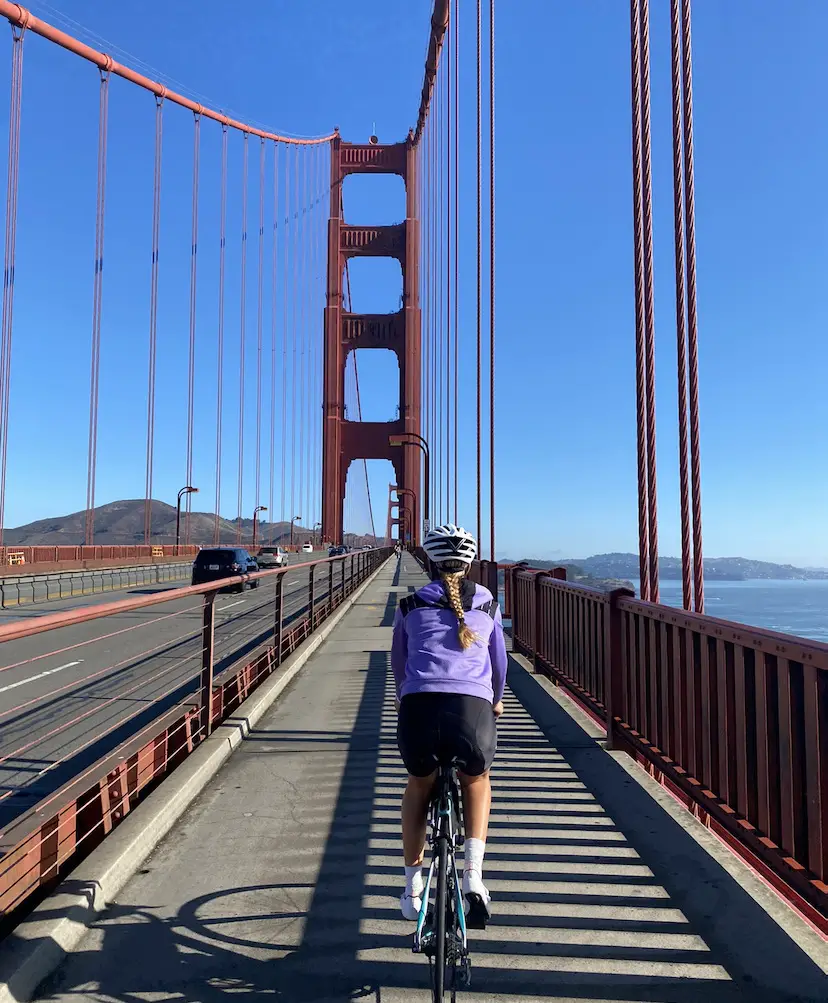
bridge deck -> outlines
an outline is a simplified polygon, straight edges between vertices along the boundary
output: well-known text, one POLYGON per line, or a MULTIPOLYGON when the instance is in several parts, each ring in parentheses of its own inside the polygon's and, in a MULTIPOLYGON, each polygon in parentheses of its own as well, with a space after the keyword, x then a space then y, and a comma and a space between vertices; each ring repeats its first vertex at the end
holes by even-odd
MULTIPOLYGON (((399 572, 393 562, 383 570, 300 676, 51 981, 39 998, 63 1001, 183 1000, 210 1003, 242 994, 299 1003, 363 999, 393 1003, 429 1000, 427 962, 409 952, 411 926, 397 914, 402 870, 397 818, 404 777, 396 750, 393 692, 388 657, 397 598, 422 580, 411 558, 399 572)), ((473 934, 473 987, 461 997, 470 1001, 656 1001, 660 1003, 825 1000, 828 980, 812 957, 825 959, 824 945, 708 834, 630 763, 603 750, 590 726, 568 712, 560 695, 514 662, 494 775, 495 800, 486 871, 497 917, 486 933, 473 934)))

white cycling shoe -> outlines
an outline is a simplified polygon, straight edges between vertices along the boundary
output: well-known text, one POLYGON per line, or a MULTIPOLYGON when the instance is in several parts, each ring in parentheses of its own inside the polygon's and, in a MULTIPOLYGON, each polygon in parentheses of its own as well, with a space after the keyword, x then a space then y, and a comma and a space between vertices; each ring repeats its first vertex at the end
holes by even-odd
POLYGON ((424 888, 422 882, 418 890, 416 884, 413 889, 406 888, 400 898, 400 905, 402 914, 405 919, 409 921, 416 922, 419 916, 422 905, 422 897, 424 888))
POLYGON ((463 877, 463 891, 467 928, 472 929, 485 929, 491 917, 489 905, 491 898, 490 893, 483 883, 481 873, 476 870, 466 870, 463 877))

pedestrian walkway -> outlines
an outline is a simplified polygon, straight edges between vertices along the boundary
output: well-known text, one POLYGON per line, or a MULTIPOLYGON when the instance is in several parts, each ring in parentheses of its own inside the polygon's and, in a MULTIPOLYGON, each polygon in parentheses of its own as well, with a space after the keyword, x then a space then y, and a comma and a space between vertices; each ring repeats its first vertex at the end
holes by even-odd
MULTIPOLYGON (((424 581, 414 561, 406 555, 401 568, 389 561, 292 685, 37 997, 60 1002, 172 1000, 216 1003, 240 996, 297 1003, 426 1003, 430 998, 427 961, 410 953, 412 927, 397 912, 402 875, 398 812, 405 778, 396 750, 393 682, 389 662, 392 622, 398 599, 424 581)), ((495 919, 487 932, 472 934, 473 985, 457 999, 476 1001, 647 1001, 651 1003, 790 1003, 828 998, 828 978, 807 954, 820 940, 791 916, 691 818, 672 805, 631 763, 604 751, 591 728, 568 714, 551 688, 514 662, 500 731, 486 877, 494 898, 495 919), (753 897, 757 888, 779 915, 774 919, 753 897)))

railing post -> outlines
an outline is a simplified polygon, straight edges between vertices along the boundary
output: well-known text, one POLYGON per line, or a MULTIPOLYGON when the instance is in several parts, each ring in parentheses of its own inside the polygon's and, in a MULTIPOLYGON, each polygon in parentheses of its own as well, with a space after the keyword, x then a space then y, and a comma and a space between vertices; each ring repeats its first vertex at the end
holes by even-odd
POLYGON ((334 562, 330 560, 328 565, 329 573, 328 598, 329 610, 332 612, 334 608, 334 562))
POLYGON ((532 649, 534 671, 538 673, 540 648, 541 628, 541 604, 542 606, 540 580, 546 573, 544 572, 537 572, 534 577, 533 589, 534 601, 534 615, 532 649))
POLYGON ((309 634, 313 632, 314 626, 314 575, 315 565, 311 563, 309 570, 309 634))
POLYGON ((209 737, 212 727, 213 685, 214 659, 214 636, 215 592, 204 594, 203 612, 201 678, 201 722, 203 739, 209 737))
POLYGON ((276 583, 275 611, 274 626, 275 654, 276 667, 281 666, 282 656, 283 604, 283 592, 284 574, 279 574, 276 583))
POLYGON ((612 590, 609 594, 608 621, 606 627, 604 676, 604 687, 606 710, 606 749, 611 750, 616 749, 616 733, 615 717, 620 714, 623 703, 623 677, 622 670, 623 648, 623 617, 618 605, 619 598, 634 598, 634 593, 626 588, 612 590))

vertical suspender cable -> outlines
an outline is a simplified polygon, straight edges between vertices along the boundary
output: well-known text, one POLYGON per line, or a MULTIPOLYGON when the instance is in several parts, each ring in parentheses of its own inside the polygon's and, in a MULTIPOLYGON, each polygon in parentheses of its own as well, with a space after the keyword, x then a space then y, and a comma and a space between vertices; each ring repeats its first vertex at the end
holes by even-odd
POLYGON ((305 426, 304 417, 306 402, 306 349, 307 333, 305 327, 305 238, 306 234, 305 219, 305 205, 307 194, 307 160, 306 151, 301 149, 301 179, 297 204, 298 280, 298 291, 295 307, 298 312, 298 323, 300 354, 299 361, 299 393, 298 424, 299 441, 298 452, 298 496, 300 512, 307 528, 309 517, 305 503, 306 494, 305 485, 305 426))
POLYGON ((452 168, 453 82, 452 78, 453 60, 450 37, 446 52, 445 106, 446 110, 445 125, 446 217, 446 241, 445 274, 446 278, 445 349, 444 361, 445 383, 445 420, 444 424, 445 438, 446 520, 451 521, 452 453, 451 446, 451 431, 452 417, 451 394, 452 361, 451 354, 452 332, 452 306, 453 298, 452 289, 451 258, 453 243, 457 236, 453 232, 452 206, 453 207, 451 166, 452 168))
MULTIPOLYGON (((423 154, 426 162, 423 166, 424 182, 424 196, 422 205, 425 209, 424 215, 424 304, 423 371, 424 393, 424 435, 430 445, 431 431, 430 339, 431 321, 431 298, 432 276, 431 239, 432 164, 431 151, 431 123, 429 118, 425 123, 424 136, 425 143, 423 154)), ((429 503, 427 507, 431 512, 430 485, 429 483, 429 503)))
POLYGON ((96 221, 91 366, 90 389, 90 411, 88 453, 87 501, 85 535, 86 546, 94 545, 94 516, 97 446, 101 326, 105 207, 106 169, 108 126, 108 103, 110 72, 108 68, 100 71, 100 87, 96 221))
POLYGON ((249 135, 244 132, 243 149, 242 214, 240 323, 239 402, 238 489, 237 506, 237 543, 242 543, 243 492, 245 383, 245 344, 246 322, 246 282, 247 248, 248 170, 248 157, 249 135))
POLYGON ((261 498, 261 438, 262 416, 262 385, 263 381, 262 366, 263 359, 264 255, 265 172, 265 160, 266 148, 263 138, 260 142, 259 226, 258 241, 257 311, 257 347, 256 424, 255 499, 255 507, 259 506, 261 498))
POLYGON ((12 25, 13 40, 9 132, 3 299, 2 312, 2 333, 0 337, 0 421, 2 428, 0 435, 0 547, 3 542, 3 528, 5 520, 5 507, 12 342, 16 247, 16 238, 19 180, 20 131, 22 108, 23 46, 25 29, 12 25))
POLYGON ((305 205, 303 211, 305 219, 304 228, 304 292, 303 296, 304 326, 304 340, 306 355, 306 393, 304 421, 306 432, 306 497, 305 506, 307 513, 308 527, 312 532, 315 524, 313 500, 311 492, 312 472, 312 451, 313 443, 312 404, 314 364, 314 341, 312 335, 314 328, 311 316, 313 282, 311 270, 312 223, 313 173, 315 150, 311 148, 305 153, 306 167, 306 186, 305 205))
POLYGON ((156 115, 152 234, 151 277, 147 413, 146 477, 144 524, 144 543, 149 546, 152 536, 152 504, 154 452, 157 328, 158 282, 160 230, 160 212, 162 168, 163 108, 163 97, 156 97, 156 115))
POLYGON ((652 204, 650 110, 649 0, 640 0, 641 57, 642 155, 643 197, 643 228, 645 316, 646 379, 647 397, 646 418, 647 422, 648 514, 651 601, 657 603, 659 599, 658 539, 657 516, 656 457, 654 296, 652 204))
POLYGON ((222 445, 223 389, 223 352, 224 348, 225 296, 226 223, 227 205, 228 128, 223 124, 222 129, 220 223, 219 268, 218 315, 216 433, 216 468, 214 544, 220 543, 220 524, 222 445))
MULTIPOLYGON (((194 119, 194 142, 193 165, 191 251, 189 322, 188 406, 186 472, 185 485, 193 485, 193 454, 195 379, 196 314, 197 279, 199 169, 200 149, 200 129, 201 115, 196 111, 194 119)), ((187 492, 186 499, 185 530, 185 543, 190 544, 190 528, 191 494, 187 492)))
POLYGON ((271 367, 270 390, 270 455, 269 478, 269 519, 270 529, 268 542, 273 545, 273 534, 276 518, 274 503, 275 481, 276 408, 277 390, 277 296, 278 216, 278 144, 273 143, 273 212, 272 245, 271 304, 271 367))
POLYGON ((489 279, 490 291, 490 560, 495 562, 495 376, 496 348, 495 335, 496 325, 495 306, 495 287, 496 265, 495 248, 496 226, 495 182, 495 0, 490 0, 490 63, 489 96, 490 111, 489 124, 490 172, 490 275, 489 279))
POLYGON ((704 583, 701 506, 701 476, 699 408, 698 343, 696 263, 693 126, 691 9, 690 0, 682 0, 683 67, 684 183, 685 200, 688 334, 689 339, 688 350, 690 402, 690 444, 692 479, 692 502, 695 610, 699 613, 704 613, 704 583))
POLYGON ((458 523, 459 411, 459 256, 460 236, 459 217, 460 107, 459 69, 460 59, 460 0, 455 0, 454 33, 454 231, 454 360, 453 384, 454 406, 454 523, 458 523))
POLYGON ((284 174, 284 205, 282 238, 283 246, 283 278, 282 287, 283 293, 282 316, 282 372, 281 447, 280 452, 281 462, 280 522, 284 524, 286 519, 287 449, 288 339, 289 248, 290 218, 290 171, 289 146, 283 146, 284 174))
POLYGON ((639 0, 630 0, 631 26, 631 96, 632 118, 633 186, 635 313, 636 397, 639 548, 640 596, 645 602, 650 599, 650 569, 647 506, 648 493, 647 477, 645 342, 642 222, 643 210, 643 195, 641 157, 641 104, 640 15, 639 0))
POLYGON ((439 161, 440 137, 438 116, 439 102, 434 98, 438 108, 430 107, 430 117, 432 129, 432 156, 433 184, 431 200, 432 267, 434 271, 432 294, 431 395, 432 416, 430 433, 428 440, 434 464, 433 469, 436 475, 431 478, 432 509, 436 519, 440 522, 440 460, 438 436, 440 401, 438 379, 440 357, 438 340, 439 324, 441 314, 440 301, 439 269, 440 259, 440 239, 439 222, 440 184, 439 161))
POLYGON ((482 415, 481 410, 482 388, 482 0, 477 0, 477 132, 476 143, 477 165, 477 263, 476 267, 477 289, 476 346, 476 408, 477 430, 476 463, 476 521, 478 548, 480 547, 482 536, 482 415))
MULTIPOLYGON (((437 510, 439 522, 443 524, 443 489, 445 458, 443 454, 443 428, 444 424, 443 403, 443 386, 445 374, 443 370, 444 310, 444 266, 445 256, 444 225, 445 221, 444 202, 444 162, 445 150, 443 126, 444 122, 444 90, 442 74, 438 74, 435 84, 436 107, 435 112, 435 128, 437 136, 437 178, 438 184, 435 211, 437 215, 437 257, 438 277, 437 322, 435 326, 435 384, 437 405, 436 410, 435 440, 434 444, 437 457, 437 510)), ((447 469, 445 475, 447 481, 447 469)))
MULTIPOLYGON (((304 514, 296 512, 296 435, 297 413, 296 409, 297 399, 297 335, 296 312, 297 290, 296 247, 298 240, 298 209, 293 207, 291 214, 296 225, 291 230, 291 262, 292 284, 291 313, 292 369, 291 392, 291 473, 290 484, 291 508, 290 517, 304 514)), ((299 173, 298 148, 294 148, 294 175, 293 206, 298 207, 299 173)))
POLYGON ((681 540, 682 550, 682 592, 684 609, 692 609, 691 579, 690 497, 688 459, 687 392, 687 343, 685 313, 684 215, 682 160, 681 89, 681 34, 679 0, 671 0, 671 66, 674 211, 676 312, 679 447, 681 540))

